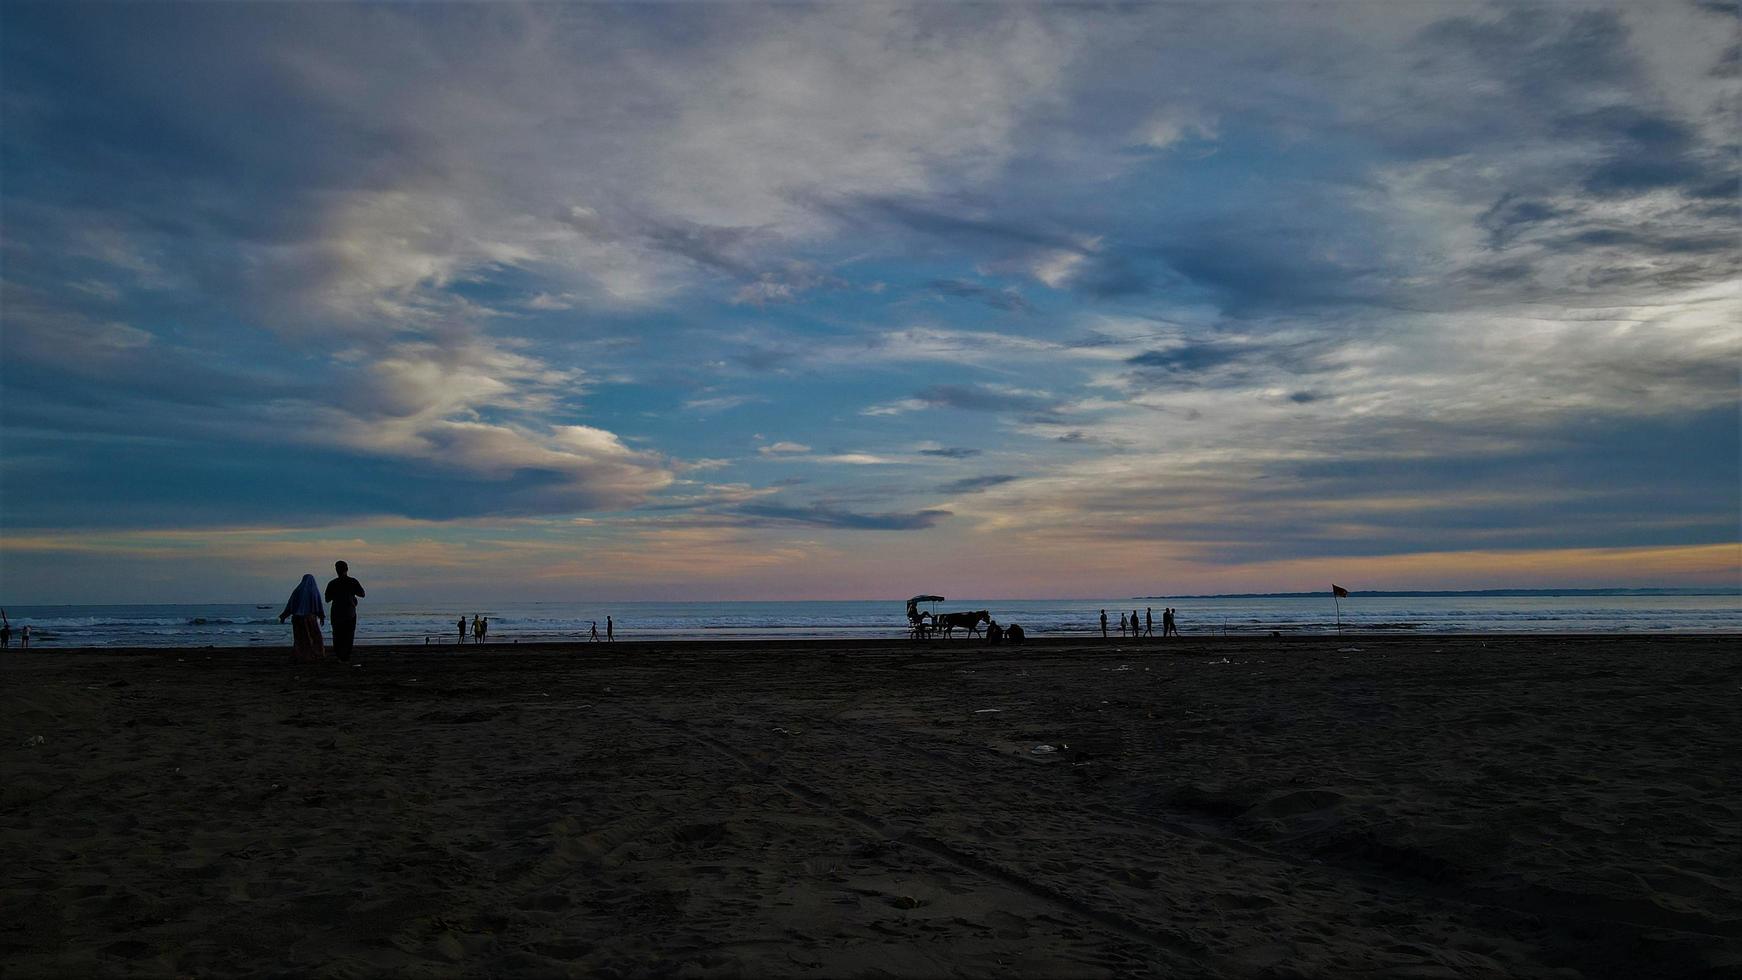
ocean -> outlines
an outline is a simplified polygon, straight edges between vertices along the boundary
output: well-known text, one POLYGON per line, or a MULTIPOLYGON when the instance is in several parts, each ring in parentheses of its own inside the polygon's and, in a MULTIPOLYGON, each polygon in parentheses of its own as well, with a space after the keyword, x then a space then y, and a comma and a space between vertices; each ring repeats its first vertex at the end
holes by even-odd
MULTIPOLYGON (((361 606, 357 643, 453 644, 459 615, 488 617, 490 642, 583 641, 596 619, 602 636, 607 615, 613 616, 619 640, 728 640, 774 638, 897 638, 905 636, 904 600, 772 602, 519 602, 460 607, 366 599, 361 606)), ((1553 633, 1742 632, 1742 595, 1500 595, 1356 596, 1341 601, 1341 624, 1346 633, 1553 633)), ((230 604, 7 606, 16 646, 21 625, 31 624, 33 647, 288 647, 291 629, 276 620, 283 599, 272 603, 230 604)), ((1031 637, 1096 634, 1102 608, 1116 627, 1120 613, 1153 606, 1159 635, 1161 608, 1172 605, 1184 635, 1328 634, 1338 630, 1337 606, 1326 596, 1244 596, 1131 599, 952 600, 934 605, 938 612, 987 609, 1000 624, 1019 623, 1031 637)))

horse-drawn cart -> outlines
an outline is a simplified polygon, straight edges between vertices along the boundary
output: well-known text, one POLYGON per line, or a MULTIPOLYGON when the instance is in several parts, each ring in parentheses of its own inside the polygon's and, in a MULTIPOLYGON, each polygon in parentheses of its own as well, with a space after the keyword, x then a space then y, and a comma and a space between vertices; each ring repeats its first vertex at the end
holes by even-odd
POLYGON ((920 610, 920 604, 927 604, 935 607, 935 603, 944 601, 946 597, 935 595, 917 595, 906 601, 906 613, 910 628, 910 640, 923 640, 931 638, 934 633, 935 609, 920 610))
POLYGON ((940 634, 948 639, 957 628, 967 630, 970 636, 979 636, 981 623, 990 623, 991 617, 986 610, 937 614, 934 609, 920 610, 920 603, 933 604, 944 601, 944 597, 935 595, 920 595, 909 599, 906 606, 911 640, 922 640, 934 638, 940 634))

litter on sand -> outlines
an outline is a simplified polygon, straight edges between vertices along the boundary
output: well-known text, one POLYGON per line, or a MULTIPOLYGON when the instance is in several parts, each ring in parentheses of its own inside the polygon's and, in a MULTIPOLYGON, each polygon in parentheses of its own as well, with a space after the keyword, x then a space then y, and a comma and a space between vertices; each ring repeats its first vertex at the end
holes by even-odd
POLYGON ((1031 751, 1032 754, 1047 754, 1054 753, 1058 751, 1057 747, 1049 744, 1038 744, 1031 751))
POLYGON ((1352 653, 1363 652, 1363 648, 1351 646, 1351 647, 1338 648, 1337 652, 1342 653, 1352 653))
POLYGON ((994 708, 987 708, 985 709, 978 709, 973 712, 977 714, 986 713, 999 713, 1004 709, 994 708))

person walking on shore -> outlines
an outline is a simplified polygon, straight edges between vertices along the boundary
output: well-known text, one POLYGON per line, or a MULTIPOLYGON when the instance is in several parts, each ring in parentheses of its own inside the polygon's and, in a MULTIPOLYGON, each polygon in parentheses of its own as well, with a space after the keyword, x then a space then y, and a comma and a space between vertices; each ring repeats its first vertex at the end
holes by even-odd
POLYGON ((1100 613, 1100 628, 1104 639, 1108 638, 1108 617, 1104 608, 1100 613))
POLYGON ((1153 636, 1153 611, 1152 607, 1145 607, 1145 636, 1153 636))
POLYGON ((481 642, 487 640, 487 635, 489 627, 488 617, 484 617, 480 622, 479 629, 479 638, 481 642))
POLYGON ((293 662, 317 662, 325 658, 325 654, 321 626, 325 619, 325 607, 320 587, 312 574, 305 574, 279 616, 279 622, 291 619, 293 630, 293 662))
POLYGON ((607 619, 606 642, 614 642, 614 622, 611 616, 608 615, 607 619))
POLYGON ((599 635, 596 621, 591 621, 591 627, 590 642, 599 642, 599 635))
POLYGON ((11 627, 3 609, 0 609, 0 649, 6 648, 10 648, 11 627))
POLYGON ((1130 616, 1130 621, 1131 635, 1134 640, 1141 635, 1139 627, 1139 620, 1136 609, 1133 609, 1130 616))
POLYGON ((467 630, 467 623, 465 618, 462 613, 457 622, 458 634, 458 644, 463 645, 467 630))
POLYGON ((348 563, 341 560, 334 563, 336 577, 327 584, 324 595, 331 608, 329 615, 333 637, 333 649, 335 658, 341 662, 350 662, 357 623, 357 600, 366 595, 359 581, 348 575, 348 563))
POLYGON ((1119 627, 1121 638, 1125 637, 1127 629, 1127 618, 1125 614, 1121 612, 1119 627))
POLYGON ((32 628, 30 624, 24 624, 21 629, 21 649, 28 649, 30 645, 31 634, 32 628))

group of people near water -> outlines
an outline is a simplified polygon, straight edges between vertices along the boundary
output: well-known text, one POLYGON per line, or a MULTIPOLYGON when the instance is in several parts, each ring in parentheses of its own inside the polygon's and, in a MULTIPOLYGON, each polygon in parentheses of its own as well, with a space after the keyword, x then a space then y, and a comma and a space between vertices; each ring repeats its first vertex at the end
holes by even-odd
MULTIPOLYGON (((331 621, 333 659, 347 663, 351 661, 357 622, 357 600, 366 596, 362 583, 349 575, 346 561, 336 561, 335 568, 337 574, 322 591, 313 574, 306 574, 291 595, 279 617, 280 624, 290 620, 293 632, 292 660, 296 662, 316 662, 328 659, 321 627, 331 621), (326 604, 332 605, 329 615, 326 604)), ((458 642, 464 644, 469 634, 473 643, 486 643, 489 629, 489 618, 474 614, 470 621, 462 614, 457 620, 458 642)), ((615 642, 614 619, 607 615, 603 637, 596 620, 591 623, 591 642, 615 642)), ((10 626, 0 609, 0 645, 10 645, 10 626)), ((28 645, 29 629, 28 625, 24 629, 25 644, 28 645)))
POLYGON ((281 624, 290 620, 293 632, 292 660, 298 662, 317 662, 327 659, 321 627, 330 620, 325 605, 331 603, 330 621, 333 637, 333 659, 346 663, 351 661, 357 618, 357 601, 366 595, 360 581, 349 576, 347 562, 335 561, 336 577, 329 581, 323 593, 313 574, 305 574, 278 617, 281 624))
MULTIPOLYGON (((1154 620, 1152 607, 1146 607, 1142 619, 1134 608, 1128 616, 1121 611, 1118 627, 1120 637, 1129 636, 1133 638, 1144 636, 1153 636, 1154 620)), ((1175 610, 1169 607, 1164 609, 1162 618, 1163 636, 1178 636, 1179 632, 1175 619, 1175 610)), ((1109 629, 1110 621, 1106 610, 1102 608, 1099 619, 1100 629, 1104 638, 1110 638, 1109 629)))
MULTIPOLYGON (((11 642, 12 627, 4 609, 0 609, 0 648, 10 648, 11 642)), ((30 644, 32 628, 28 623, 21 627, 21 648, 28 648, 30 644)))
MULTIPOLYGON (((470 632, 473 642, 481 644, 486 640, 489 626, 488 618, 474 614, 471 621, 470 632)), ((463 644, 466 640, 468 629, 467 621, 462 613, 457 622, 458 630, 458 643, 463 644)))

